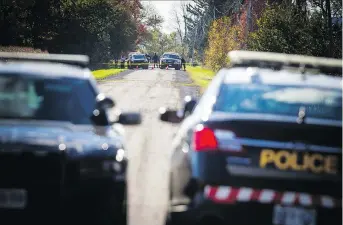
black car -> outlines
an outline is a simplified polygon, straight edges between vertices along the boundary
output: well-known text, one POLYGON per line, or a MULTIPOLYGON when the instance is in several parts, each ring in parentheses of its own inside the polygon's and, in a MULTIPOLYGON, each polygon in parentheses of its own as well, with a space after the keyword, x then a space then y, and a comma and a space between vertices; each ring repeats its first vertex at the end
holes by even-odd
POLYGON ((138 68, 148 69, 149 67, 149 62, 145 54, 132 54, 129 59, 129 69, 133 69, 138 68))
POLYGON ((280 224, 284 225, 301 224, 341 224, 342 174, 342 67, 341 60, 327 59, 271 53, 230 52, 232 63, 236 59, 237 63, 218 72, 199 101, 187 95, 183 109, 177 110, 160 109, 160 120, 174 123, 182 123, 173 141, 169 183, 170 190, 169 213, 169 223, 174 224, 224 224, 243 225, 280 224))
POLYGON ((175 53, 169 53, 167 52, 162 55, 160 59, 160 67, 161 69, 165 69, 166 67, 171 68, 175 68, 175 70, 180 70, 181 66, 181 58, 179 54, 175 53))
POLYGON ((140 124, 140 114, 134 113, 119 113, 114 121, 110 121, 108 110, 115 105, 114 101, 100 93, 97 87, 96 82, 87 66, 89 60, 87 56, 66 55, 24 54, 18 55, 11 53, 0 53, 0 224, 120 224, 125 222, 126 180, 127 154, 121 130, 117 128, 119 124, 140 124))

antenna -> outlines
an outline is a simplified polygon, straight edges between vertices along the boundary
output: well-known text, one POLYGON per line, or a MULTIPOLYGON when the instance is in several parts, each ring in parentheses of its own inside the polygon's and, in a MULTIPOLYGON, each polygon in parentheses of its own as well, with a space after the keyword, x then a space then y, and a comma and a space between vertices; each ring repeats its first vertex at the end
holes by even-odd
POLYGON ((305 121, 304 121, 306 117, 306 111, 305 107, 300 107, 299 109, 297 121, 299 124, 304 124, 305 121))

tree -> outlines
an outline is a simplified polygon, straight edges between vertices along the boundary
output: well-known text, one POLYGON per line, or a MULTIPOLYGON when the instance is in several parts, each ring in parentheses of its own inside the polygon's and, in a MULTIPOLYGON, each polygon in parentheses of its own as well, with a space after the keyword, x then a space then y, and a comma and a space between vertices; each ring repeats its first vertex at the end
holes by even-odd
POLYGON ((139 20, 139 14, 142 7, 139 0, 82 0, 78 1, 66 0, 14 0, 12 1, 1 1, 0 6, 0 44, 5 45, 11 45, 24 46, 38 48, 54 53, 86 54, 90 56, 93 62, 111 60, 119 51, 126 51, 133 47, 145 32, 139 20))
POLYGON ((229 51, 235 50, 239 49, 242 41, 241 39, 242 35, 241 36, 242 31, 241 27, 237 25, 232 25, 230 17, 222 17, 222 18, 215 20, 212 24, 210 29, 209 34, 208 46, 205 52, 205 64, 215 71, 223 67, 227 64, 228 60, 227 55, 229 51))
POLYGON ((160 29, 162 24, 163 24, 164 20, 162 16, 158 14, 158 13, 154 5, 153 5, 149 2, 144 4, 143 9, 140 15, 140 20, 142 24, 146 25, 148 29, 160 29))
POLYGON ((184 17, 186 16, 186 4, 182 3, 181 2, 181 7, 178 9, 176 6, 172 11, 172 16, 174 23, 174 28, 176 32, 177 36, 176 36, 175 40, 177 44, 177 52, 181 53, 183 56, 187 58, 186 55, 188 49, 187 48, 187 43, 185 38, 187 35, 187 30, 184 17))
POLYGON ((192 4, 188 4, 186 8, 187 13, 185 17, 185 21, 186 25, 187 33, 185 37, 186 41, 185 41, 188 46, 189 52, 190 57, 194 58, 194 52, 197 51, 201 61, 204 56, 204 50, 208 43, 208 34, 210 25, 213 20, 225 16, 229 16, 230 18, 233 14, 238 13, 243 2, 243 0, 194 0, 192 4))
POLYGON ((251 50, 264 51, 279 52, 320 56, 342 58, 342 51, 341 32, 342 26, 339 24, 330 25, 332 30, 331 32, 326 19, 325 13, 323 10, 307 9, 309 12, 303 13, 303 9, 299 10, 299 5, 281 4, 268 6, 263 13, 261 17, 257 22, 259 29, 255 32, 251 33, 249 37, 249 45, 251 50))
POLYGON ((151 51, 151 47, 150 44, 152 43, 156 43, 156 37, 153 35, 161 29, 162 22, 163 23, 164 22, 163 17, 159 15, 154 5, 153 6, 150 2, 143 4, 143 9, 140 15, 140 20, 142 26, 144 26, 140 28, 145 31, 140 36, 140 40, 135 44, 138 44, 141 52, 151 51))

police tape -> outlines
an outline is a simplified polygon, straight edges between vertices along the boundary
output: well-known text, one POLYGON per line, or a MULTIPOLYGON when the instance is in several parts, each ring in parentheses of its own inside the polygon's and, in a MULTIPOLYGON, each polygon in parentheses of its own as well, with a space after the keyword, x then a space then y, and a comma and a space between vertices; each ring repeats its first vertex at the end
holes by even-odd
POLYGON ((197 66, 200 64, 188 63, 162 63, 156 62, 158 63, 150 62, 144 62, 134 63, 122 62, 119 62, 115 63, 101 63, 102 65, 113 66, 119 66, 120 68, 120 65, 131 66, 147 66, 145 65, 152 66, 171 66, 197 66))
MULTIPOLYGON (((146 81, 142 80, 138 80, 118 79, 109 79, 107 80, 105 79, 97 81, 103 85, 112 85, 115 83, 128 83, 134 87, 145 87, 151 85, 151 81, 147 80, 146 81)), ((154 87, 170 88, 181 87, 194 87, 198 88, 198 86, 196 83, 192 82, 186 82, 168 81, 164 80, 163 82, 154 83, 154 87)))

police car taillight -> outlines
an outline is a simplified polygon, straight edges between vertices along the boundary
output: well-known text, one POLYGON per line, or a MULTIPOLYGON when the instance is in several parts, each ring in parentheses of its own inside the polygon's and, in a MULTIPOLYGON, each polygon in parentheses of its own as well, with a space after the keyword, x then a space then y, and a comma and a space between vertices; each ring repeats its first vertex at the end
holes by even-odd
POLYGON ((192 147, 194 151, 220 151, 229 152, 244 153, 245 151, 243 147, 237 138, 235 133, 229 130, 217 130, 219 129, 214 130, 208 127, 201 125, 197 125, 194 131, 193 136, 193 143, 192 147))
POLYGON ((207 127, 205 127, 202 125, 197 125, 194 131, 193 136, 193 142, 192 147, 194 151, 208 151, 217 150, 218 146, 218 143, 213 130, 207 127))

